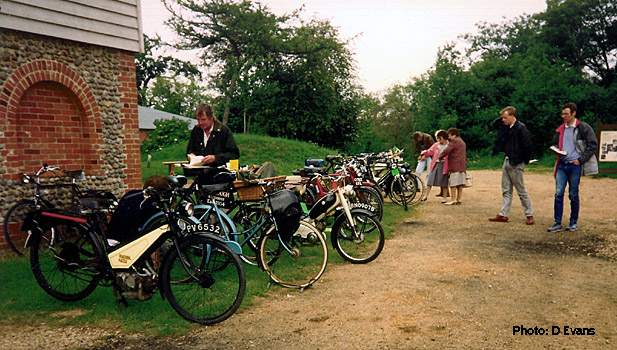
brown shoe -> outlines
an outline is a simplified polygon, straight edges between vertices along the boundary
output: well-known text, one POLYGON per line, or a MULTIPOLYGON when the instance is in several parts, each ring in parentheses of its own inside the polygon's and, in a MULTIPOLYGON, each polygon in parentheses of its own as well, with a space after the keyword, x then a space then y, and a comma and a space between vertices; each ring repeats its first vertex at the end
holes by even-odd
POLYGON ((534 220, 533 216, 527 216, 526 219, 526 224, 528 225, 532 225, 534 224, 534 220))
POLYGON ((508 217, 500 216, 502 215, 498 215, 495 217, 487 219, 492 222, 506 222, 508 221, 508 217))

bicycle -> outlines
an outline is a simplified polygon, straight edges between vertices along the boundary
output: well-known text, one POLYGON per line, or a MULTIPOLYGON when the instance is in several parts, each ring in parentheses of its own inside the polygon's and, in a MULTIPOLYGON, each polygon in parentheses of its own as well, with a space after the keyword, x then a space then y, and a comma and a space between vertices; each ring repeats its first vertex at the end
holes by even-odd
POLYGON ((332 177, 338 177, 342 175, 345 183, 353 185, 356 195, 350 198, 350 200, 368 204, 367 208, 371 208, 377 216, 380 221, 383 216, 383 196, 373 183, 365 181, 360 177, 358 177, 353 165, 353 160, 348 161, 342 156, 327 156, 326 159, 328 166, 325 171, 316 168, 306 167, 301 171, 295 173, 300 173, 302 177, 301 183, 307 186, 301 198, 309 210, 316 201, 328 194, 329 189, 324 187, 320 179, 325 175, 332 177), (332 174, 328 173, 332 170, 332 174))
MULTIPOLYGON (((257 265, 269 275, 271 281, 284 287, 304 289, 314 284, 325 272, 328 255, 325 240, 317 229, 308 223, 300 221, 301 210, 296 194, 282 186, 286 176, 276 178, 256 180, 204 185, 202 181, 194 181, 190 187, 182 190, 181 200, 186 200, 191 194, 196 193, 201 202, 195 206, 195 216, 201 225, 207 225, 227 240, 237 242, 242 249, 241 260, 248 264, 257 265), (228 211, 220 209, 220 193, 236 193, 237 197, 231 205, 227 205, 228 211), (233 220, 227 213, 233 214, 233 220)), ((235 198, 225 194, 222 198, 235 198)))
POLYGON ((79 188, 76 181, 84 177, 83 171, 79 170, 65 170, 45 164, 33 175, 29 175, 25 173, 21 173, 23 184, 34 184, 34 193, 32 199, 22 199, 12 206, 8 210, 3 223, 3 228, 6 241, 12 250, 19 255, 23 256, 25 251, 25 245, 29 236, 22 228, 23 221, 27 214, 39 208, 53 208, 57 206, 47 199, 43 198, 42 189, 71 187, 70 206, 70 211, 76 213, 81 209, 79 198, 93 197, 113 199, 109 203, 108 212, 113 211, 115 201, 115 197, 112 193, 92 190, 82 191, 79 188), (60 178, 60 171, 71 179, 71 183, 63 183, 41 184, 41 175, 48 172, 53 173, 55 178, 60 178))
MULTIPOLYGON (((86 214, 77 214, 56 209, 39 209, 29 214, 24 224, 24 228, 33 232, 27 244, 31 251, 30 262, 36 280, 46 293, 59 300, 72 301, 83 299, 93 292, 98 285, 113 287, 117 302, 128 306, 126 299, 148 300, 157 289, 179 315, 192 322, 208 325, 223 321, 232 315, 240 306, 246 290, 246 278, 242 263, 236 253, 241 248, 235 243, 226 241, 208 231, 207 227, 199 227, 196 219, 190 216, 192 208, 175 201, 176 195, 173 191, 162 192, 146 188, 143 196, 153 198, 159 206, 162 214, 145 226, 137 237, 113 246, 108 243, 104 226, 104 214, 100 209, 107 205, 104 199, 84 199, 80 202, 91 210, 86 214), (159 249, 167 249, 159 265, 153 260, 152 254, 159 249)), ((171 177, 170 182, 181 181, 171 177)))
POLYGON ((426 189, 423 180, 415 174, 408 163, 400 161, 399 153, 391 154, 382 153, 378 154, 364 154, 362 158, 363 162, 359 164, 361 174, 369 178, 369 181, 374 181, 383 192, 394 202, 402 206, 406 209, 406 205, 415 205, 419 203, 426 189))
POLYGON ((325 232, 326 224, 326 218, 332 213, 338 211, 333 222, 331 232, 331 244, 344 259, 352 263, 361 264, 370 262, 377 258, 383 249, 385 241, 385 236, 383 228, 369 204, 358 202, 352 202, 348 200, 356 195, 353 186, 344 184, 343 176, 334 179, 327 177, 322 177, 323 180, 330 181, 332 189, 328 194, 317 201, 313 207, 309 210, 305 219, 319 228, 321 232, 325 232))

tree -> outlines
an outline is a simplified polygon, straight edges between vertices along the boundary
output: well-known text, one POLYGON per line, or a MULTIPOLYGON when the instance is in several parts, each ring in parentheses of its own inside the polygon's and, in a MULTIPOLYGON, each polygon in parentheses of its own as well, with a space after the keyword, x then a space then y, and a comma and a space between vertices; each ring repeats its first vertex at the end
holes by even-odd
POLYGON ((196 66, 188 62, 177 59, 170 56, 155 56, 154 50, 162 48, 164 45, 159 37, 151 38, 144 34, 144 53, 138 53, 135 55, 136 69, 136 74, 138 93, 138 104, 144 106, 150 106, 146 97, 150 83, 160 77, 167 75, 174 77, 183 76, 189 78, 197 78, 201 77, 201 73, 196 66))
POLYGON ((213 87, 221 93, 222 98, 216 102, 223 111, 222 123, 228 124, 235 130, 242 129, 314 142, 324 146, 343 147, 355 134, 359 91, 352 83, 354 78, 353 61, 345 43, 338 39, 338 31, 327 21, 313 20, 306 22, 299 18, 299 10, 283 16, 276 16, 258 2, 225 0, 214 0, 201 3, 190 0, 164 0, 165 5, 173 14, 168 23, 180 38, 178 49, 201 49, 201 64, 211 72, 213 87))
POLYGON ((158 77, 153 83, 151 88, 147 89, 143 97, 144 101, 144 105, 149 106, 156 109, 183 116, 193 118, 195 117, 194 112, 198 104, 204 102, 209 103, 213 103, 214 99, 206 93, 204 91, 203 87, 199 86, 193 79, 186 82, 164 77, 158 77))
POLYGON ((601 85, 606 87, 611 85, 615 80, 617 74, 615 66, 617 62, 617 3, 613 0, 547 0, 547 8, 546 12, 539 14, 538 18, 543 22, 541 38, 547 45, 554 56, 569 63, 573 67, 583 72, 588 69, 599 80, 601 85))

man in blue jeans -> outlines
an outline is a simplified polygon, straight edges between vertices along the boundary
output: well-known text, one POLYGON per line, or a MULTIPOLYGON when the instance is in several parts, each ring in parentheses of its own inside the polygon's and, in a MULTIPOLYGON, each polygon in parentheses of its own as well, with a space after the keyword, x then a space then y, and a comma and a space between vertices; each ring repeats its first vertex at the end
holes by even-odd
POLYGON ((578 229, 579 199, 579 184, 581 175, 594 175, 598 173, 598 163, 595 155, 598 145, 597 139, 593 130, 589 124, 582 122, 576 118, 576 105, 572 103, 567 103, 562 107, 561 116, 564 123, 556 129, 551 148, 558 155, 555 167, 555 185, 554 216, 555 224, 547 229, 549 233, 563 230, 562 221, 564 198, 566 184, 569 184, 569 197, 571 210, 569 224, 565 230, 572 231, 578 229))

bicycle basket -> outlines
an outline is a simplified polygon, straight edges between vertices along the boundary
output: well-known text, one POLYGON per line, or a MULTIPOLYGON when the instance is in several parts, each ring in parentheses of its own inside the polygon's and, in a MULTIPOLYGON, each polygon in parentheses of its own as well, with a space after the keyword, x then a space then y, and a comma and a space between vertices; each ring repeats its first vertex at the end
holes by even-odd
POLYGON ((270 204, 275 221, 281 238, 286 239, 290 238, 293 233, 299 228, 302 211, 298 197, 292 190, 284 189, 270 195, 270 204))
MULTIPOLYGON (((264 189, 257 180, 253 180, 245 181, 238 180, 232 182, 240 201, 258 201, 264 199, 264 189)), ((272 185, 266 186, 265 190, 269 192, 277 190, 281 188, 286 180, 286 176, 279 176, 275 177, 265 178, 260 181, 272 182, 272 185)))

